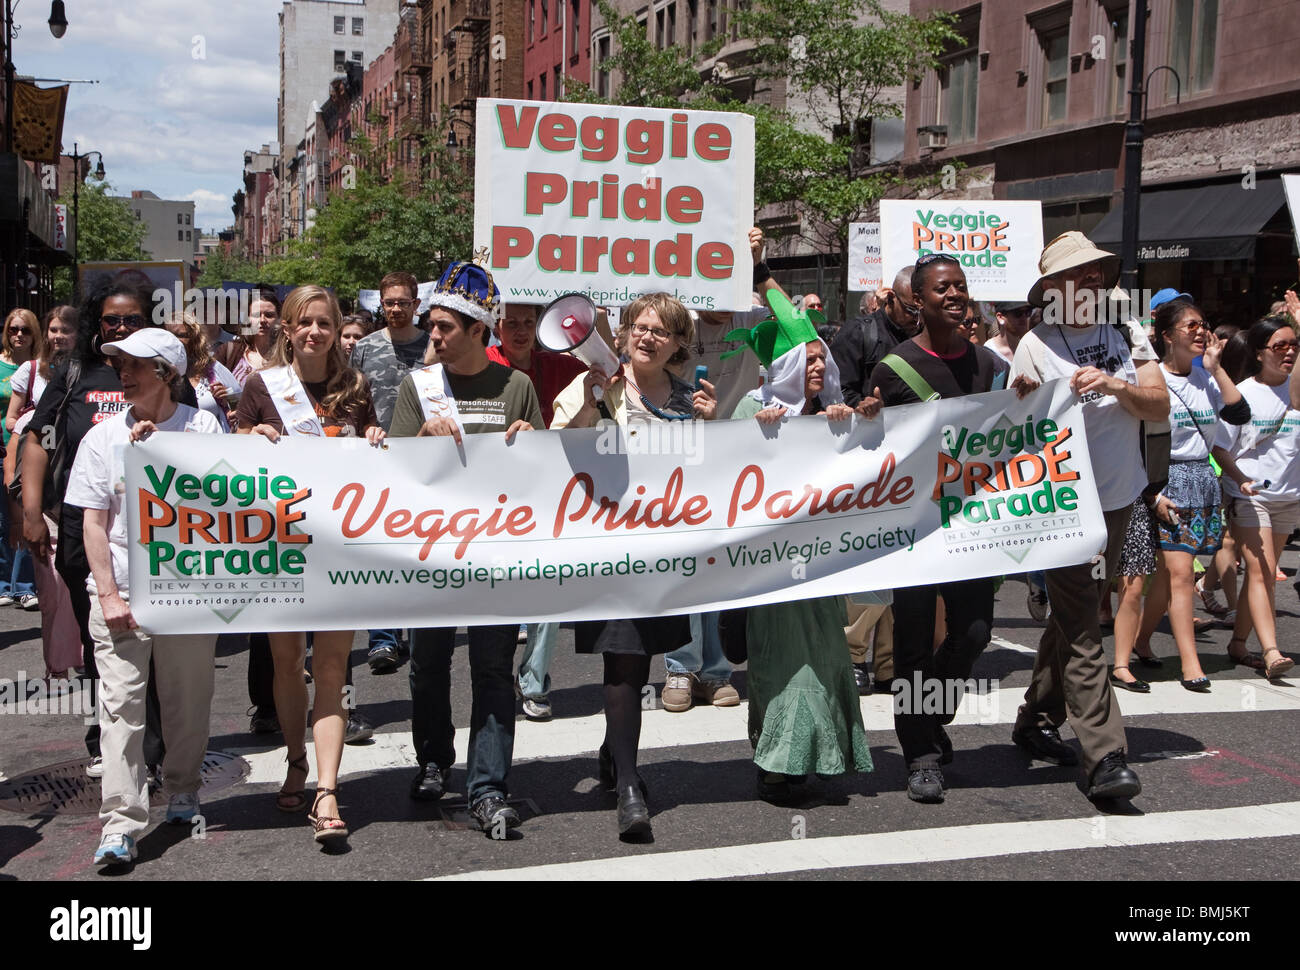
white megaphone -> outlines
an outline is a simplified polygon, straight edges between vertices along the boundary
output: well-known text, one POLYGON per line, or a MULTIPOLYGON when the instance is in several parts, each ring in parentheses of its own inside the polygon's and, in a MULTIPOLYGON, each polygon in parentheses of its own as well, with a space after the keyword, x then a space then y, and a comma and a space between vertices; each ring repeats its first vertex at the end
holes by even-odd
MULTIPOLYGON (((598 308, 582 293, 569 293, 559 297, 546 307, 538 319, 537 342, 548 351, 570 354, 589 366, 596 366, 608 377, 615 377, 619 370, 620 361, 601 336, 596 325, 598 308)), ((593 393, 597 399, 601 399, 601 387, 595 387, 593 393)))

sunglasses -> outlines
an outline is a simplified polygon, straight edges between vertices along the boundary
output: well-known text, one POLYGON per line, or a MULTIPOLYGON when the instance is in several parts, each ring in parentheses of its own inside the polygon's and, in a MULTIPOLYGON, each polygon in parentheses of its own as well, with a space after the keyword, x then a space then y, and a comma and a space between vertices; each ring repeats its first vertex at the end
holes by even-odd
POLYGON ((29 335, 33 332, 27 327, 14 326, 9 328, 8 332, 12 335, 29 335))
POLYGON ((100 326, 109 329, 116 329, 124 327, 133 330, 137 330, 146 326, 147 322, 146 318, 140 314, 119 315, 111 314, 102 314, 100 318, 100 326))
POLYGON ((1300 350, 1300 342, 1293 340, 1267 344, 1267 349, 1279 355, 1283 355, 1290 351, 1295 351, 1300 350))
POLYGON ((939 260, 960 264, 960 261, 955 257, 949 254, 943 253, 937 253, 933 254, 928 254, 917 258, 914 264, 915 267, 920 267, 939 260))
POLYGON ((666 412, 652 404, 644 394, 639 394, 640 400, 648 412, 663 420, 670 421, 685 421, 694 419, 694 414, 675 414, 666 412))

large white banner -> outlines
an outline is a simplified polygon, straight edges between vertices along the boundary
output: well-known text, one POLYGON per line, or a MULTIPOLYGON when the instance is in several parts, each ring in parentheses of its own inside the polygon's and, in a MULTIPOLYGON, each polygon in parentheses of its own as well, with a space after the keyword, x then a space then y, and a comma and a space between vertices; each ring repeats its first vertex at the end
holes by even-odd
POLYGON ((159 434, 128 451, 127 468, 132 612, 150 632, 314 630, 435 626, 664 615, 1009 573, 1086 561, 1103 545, 1104 531, 1076 397, 1064 382, 1053 382, 1020 401, 1009 391, 885 410, 878 419, 830 423, 823 417, 798 417, 771 428, 751 421, 671 422, 626 433, 616 427, 521 434, 508 446, 503 435, 392 440, 384 451, 354 439, 283 439, 275 445, 260 437, 159 434))
POLYGON ((746 235, 753 222, 754 119, 746 114, 490 99, 477 101, 475 224, 475 249, 496 281, 506 302, 543 304, 566 292, 583 292, 599 305, 623 305, 648 292, 668 291, 692 309, 742 310, 751 307, 752 263, 746 235))
POLYGON ((1033 201, 973 200, 881 200, 882 278, 892 280, 898 271, 928 253, 943 253, 956 257, 963 266, 971 298, 983 301, 1024 300, 1038 277, 1037 264, 1043 248, 1041 202, 1033 201))
POLYGON ((849 291, 861 291, 877 289, 882 286, 881 264, 882 264, 880 223, 850 223, 848 255, 849 264, 848 287, 849 291))

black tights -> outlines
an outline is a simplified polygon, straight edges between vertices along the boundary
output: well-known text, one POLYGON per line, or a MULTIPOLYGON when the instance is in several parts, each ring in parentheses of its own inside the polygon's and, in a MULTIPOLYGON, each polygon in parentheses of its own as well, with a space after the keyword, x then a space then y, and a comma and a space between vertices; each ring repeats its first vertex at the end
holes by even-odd
POLYGON ((642 691, 649 679, 650 657, 642 654, 619 654, 605 653, 604 658, 604 674, 603 691, 606 726, 605 744, 614 764, 618 789, 639 783, 636 767, 642 716, 642 691))

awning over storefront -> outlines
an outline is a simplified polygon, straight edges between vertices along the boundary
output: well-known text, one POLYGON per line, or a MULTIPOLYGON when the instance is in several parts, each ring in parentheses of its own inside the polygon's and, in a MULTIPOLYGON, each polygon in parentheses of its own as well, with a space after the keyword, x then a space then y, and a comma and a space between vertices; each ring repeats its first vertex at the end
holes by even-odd
MULTIPOLYGON (((1205 186, 1145 190, 1141 193, 1138 256, 1140 262, 1160 261, 1248 259, 1254 257, 1257 235, 1285 204, 1281 179, 1259 178, 1252 188, 1246 188, 1241 180, 1205 186)), ((1090 238, 1101 248, 1118 253, 1122 242, 1122 205, 1117 203, 1090 234, 1090 238)))

